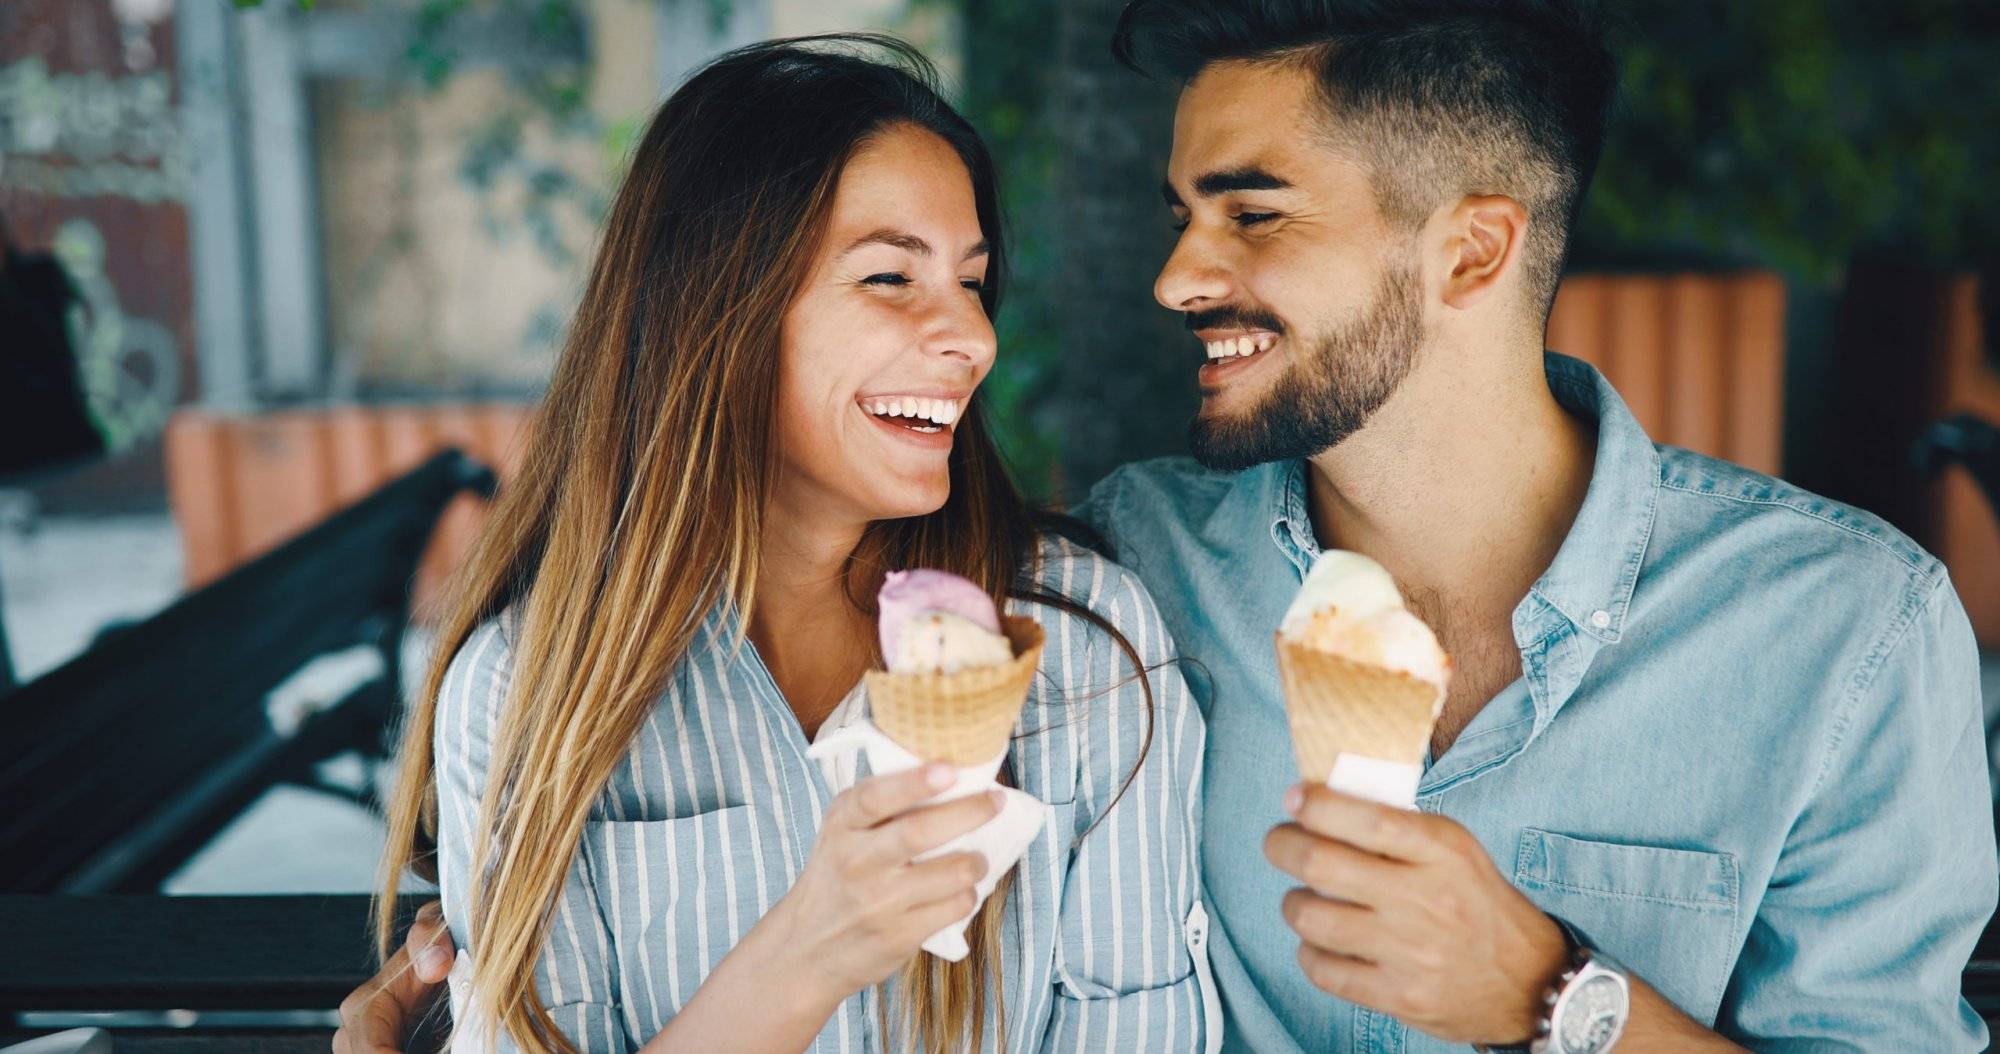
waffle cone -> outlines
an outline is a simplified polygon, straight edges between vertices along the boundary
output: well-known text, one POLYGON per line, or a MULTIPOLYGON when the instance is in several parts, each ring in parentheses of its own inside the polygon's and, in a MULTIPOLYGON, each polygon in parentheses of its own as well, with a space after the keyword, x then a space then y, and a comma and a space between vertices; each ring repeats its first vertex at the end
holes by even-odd
POLYGON ((1043 629, 1032 619, 1011 616, 1002 618, 1002 628, 1016 656, 1008 662, 945 674, 919 674, 870 671, 864 676, 873 723, 904 748, 924 758, 968 766, 991 760, 1005 749, 1016 724, 1045 643, 1043 629))
POLYGON ((1339 754, 1346 753, 1415 765, 1421 764, 1443 695, 1438 686, 1389 668, 1359 663, 1278 636, 1277 649, 1282 686, 1300 772, 1305 779, 1317 783, 1326 781, 1339 754))

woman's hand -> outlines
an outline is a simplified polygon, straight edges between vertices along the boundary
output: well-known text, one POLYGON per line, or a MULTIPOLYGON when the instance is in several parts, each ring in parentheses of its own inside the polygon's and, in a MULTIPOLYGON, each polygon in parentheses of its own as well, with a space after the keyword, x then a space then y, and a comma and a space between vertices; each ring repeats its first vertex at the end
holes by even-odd
POLYGON ((953 781, 956 774, 949 764, 935 764, 864 780, 832 800, 811 855, 798 881, 765 919, 802 979, 818 984, 835 1005, 853 993, 883 981, 918 951, 925 938, 969 913, 976 903, 975 884, 985 873, 985 859, 977 852, 953 853, 922 861, 912 859, 994 819, 1005 801, 997 790, 935 805, 916 807, 953 781))
POLYGON ((920 862, 913 858, 995 818, 1004 802, 998 790, 919 808, 921 802, 953 783, 955 770, 938 763, 863 781, 833 799, 803 872, 791 888, 721 961, 677 1016, 644 1049, 647 1054, 669 1051, 797 1051, 805 1048, 846 998, 885 979, 920 950, 926 937, 972 911, 986 861, 976 852, 953 853, 920 862))
POLYGON ((997 817, 1004 800, 997 789, 922 808, 913 807, 952 783, 957 772, 940 762, 861 781, 833 799, 803 874, 768 916, 803 973, 831 986, 834 1004, 889 977, 935 932, 961 919, 977 902, 974 887, 986 872, 986 859, 977 852, 955 852, 920 862, 913 859, 997 817))

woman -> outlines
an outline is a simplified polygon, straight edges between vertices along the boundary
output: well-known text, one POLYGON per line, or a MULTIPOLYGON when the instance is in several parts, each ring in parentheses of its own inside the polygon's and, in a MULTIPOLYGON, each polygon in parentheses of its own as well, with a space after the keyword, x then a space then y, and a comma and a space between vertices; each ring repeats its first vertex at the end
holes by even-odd
POLYGON ((986 434, 977 388, 993 363, 1003 251, 991 165, 975 133, 934 92, 922 57, 888 38, 843 37, 758 45, 722 56, 673 94, 650 126, 620 192, 518 478, 503 494, 440 619, 440 653, 404 735, 377 934, 388 951, 397 879, 433 828, 446 920, 470 956, 470 1008, 458 1025, 530 1050, 1195 1049, 1203 1026, 1183 924, 1194 906, 1200 729, 1152 602, 1131 576, 1051 532, 1066 526, 1025 506, 986 434), (840 792, 804 753, 823 724, 853 716, 862 672, 877 661, 871 599, 887 570, 921 565, 958 572, 1044 627, 1049 642, 1003 773, 1052 808, 1042 834, 970 925, 971 955, 955 965, 916 953, 925 937, 971 909, 975 854, 912 859, 995 815, 987 795, 925 808, 928 769, 864 780, 840 792))

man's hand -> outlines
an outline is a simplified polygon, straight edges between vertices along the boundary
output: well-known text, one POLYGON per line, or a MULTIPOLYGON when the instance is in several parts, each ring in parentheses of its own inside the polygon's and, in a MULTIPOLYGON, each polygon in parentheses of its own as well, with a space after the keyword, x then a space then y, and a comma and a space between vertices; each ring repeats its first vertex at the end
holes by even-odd
POLYGON ((402 947, 385 963, 380 972, 343 1000, 339 1008, 341 1026, 332 1039, 333 1054, 400 1054, 411 1029, 431 1003, 437 986, 447 977, 455 957, 455 946, 443 922, 439 904, 433 901, 420 908, 402 947))
POLYGON ((1450 819, 1381 805, 1318 786, 1302 785, 1287 793, 1286 808, 1297 822, 1275 827, 1266 838, 1265 855, 1277 867, 1306 884, 1283 898, 1283 917, 1303 940, 1297 956, 1307 979, 1327 993, 1390 1015, 1448 1043, 1523 1044, 1535 1033, 1542 992, 1564 969, 1568 946, 1560 927, 1502 877, 1474 836, 1450 819))

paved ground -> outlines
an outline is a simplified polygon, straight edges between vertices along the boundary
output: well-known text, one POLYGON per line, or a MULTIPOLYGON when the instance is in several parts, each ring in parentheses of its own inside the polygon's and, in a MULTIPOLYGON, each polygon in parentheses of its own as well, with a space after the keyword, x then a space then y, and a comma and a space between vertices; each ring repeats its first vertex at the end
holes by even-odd
MULTIPOLYGON (((180 591, 182 566, 177 532, 166 514, 89 518, 46 518, 34 522, 0 502, 0 606, 18 675, 23 681, 52 668, 84 648, 98 631, 116 620, 142 618, 169 602, 180 591)), ((373 889, 374 866, 381 847, 381 826, 365 811, 331 796, 296 788, 279 788, 261 800, 168 884, 176 892, 367 892, 373 889)), ((2000 653, 1992 653, 1982 665, 1990 731, 2000 713, 2000 653)), ((336 761, 332 774, 348 784, 359 780, 359 763, 353 758, 336 761)), ((414 639, 404 669, 422 669, 422 642, 414 639)))

